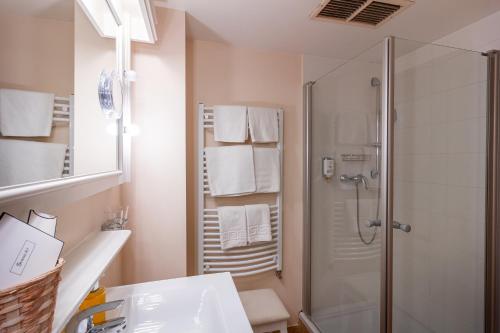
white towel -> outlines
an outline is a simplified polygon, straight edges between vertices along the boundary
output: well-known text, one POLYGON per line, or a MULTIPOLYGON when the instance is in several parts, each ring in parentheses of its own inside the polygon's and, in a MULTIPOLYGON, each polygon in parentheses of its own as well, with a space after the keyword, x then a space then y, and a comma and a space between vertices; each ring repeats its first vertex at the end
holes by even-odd
POLYGON ((270 214, 270 210, 269 205, 265 204, 258 204, 254 205, 247 205, 245 206, 248 241, 249 245, 257 242, 270 241, 272 240, 271 227, 270 214))
POLYGON ((218 105, 214 107, 214 137, 215 141, 224 142, 237 142, 241 143, 246 141, 248 137, 248 128, 247 107, 245 106, 218 105))
POLYGON ((346 113, 340 113, 337 115, 337 119, 336 123, 337 127, 337 144, 348 145, 363 145, 367 144, 368 136, 368 124, 367 115, 363 113, 355 112, 348 112, 346 113))
POLYGON ((272 193, 280 191, 280 161, 279 150, 276 148, 254 148, 255 177, 256 181, 256 191, 259 193, 272 193))
POLYGON ((249 145, 238 145, 236 146, 212 147, 205 148, 208 178, 210 190, 212 196, 240 195, 255 192, 256 188, 254 168, 253 147, 249 145))
POLYGON ((273 142, 277 142, 279 138, 278 125, 278 110, 272 108, 248 107, 248 118, 251 137, 253 142, 260 143, 273 142))
POLYGON ((23 184, 38 181, 60 178, 62 175, 64 164, 64 160, 67 146, 63 144, 49 143, 30 141, 0 139, 0 186, 5 186, 23 184))
POLYGON ((221 248, 224 250, 231 248, 243 246, 247 245, 247 231, 245 207, 243 206, 223 206, 217 208, 219 223, 221 248))
POLYGON ((25 136, 29 137, 44 136, 50 136, 51 132, 54 104, 54 94, 8 89, 0 89, 0 133, 4 136, 25 136))

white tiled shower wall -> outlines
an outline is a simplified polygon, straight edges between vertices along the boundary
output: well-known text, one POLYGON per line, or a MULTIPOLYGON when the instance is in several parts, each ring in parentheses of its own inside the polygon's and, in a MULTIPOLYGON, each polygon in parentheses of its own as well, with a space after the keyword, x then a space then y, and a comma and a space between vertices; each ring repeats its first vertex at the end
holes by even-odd
POLYGON ((397 114, 395 141, 395 218, 402 223, 410 224, 413 228, 410 234, 394 231, 394 301, 396 307, 419 324, 411 327, 399 326, 398 332, 479 332, 483 330, 484 231, 486 112, 486 58, 477 53, 462 51, 453 51, 439 47, 428 47, 419 53, 419 59, 412 58, 418 66, 405 65, 404 58, 396 64, 395 93, 395 106, 397 114))

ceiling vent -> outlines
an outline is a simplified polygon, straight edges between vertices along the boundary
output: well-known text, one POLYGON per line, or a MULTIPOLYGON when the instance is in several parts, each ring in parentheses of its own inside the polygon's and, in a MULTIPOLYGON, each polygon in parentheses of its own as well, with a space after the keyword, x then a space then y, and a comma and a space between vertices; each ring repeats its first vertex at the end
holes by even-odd
POLYGON ((330 20, 351 24, 373 27, 377 27, 384 23, 407 7, 415 2, 412 0, 322 0, 319 6, 312 12, 311 17, 315 19, 330 20))

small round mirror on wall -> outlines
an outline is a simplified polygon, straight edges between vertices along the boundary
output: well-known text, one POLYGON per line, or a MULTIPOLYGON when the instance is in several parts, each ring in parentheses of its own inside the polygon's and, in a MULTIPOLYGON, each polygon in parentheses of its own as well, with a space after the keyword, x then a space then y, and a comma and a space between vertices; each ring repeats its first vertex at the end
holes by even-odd
POLYGON ((118 73, 118 72, 114 70, 109 72, 103 70, 100 75, 98 89, 99 102, 101 107, 101 109, 106 118, 111 119, 119 119, 122 117, 123 107, 123 88, 122 79, 118 73))

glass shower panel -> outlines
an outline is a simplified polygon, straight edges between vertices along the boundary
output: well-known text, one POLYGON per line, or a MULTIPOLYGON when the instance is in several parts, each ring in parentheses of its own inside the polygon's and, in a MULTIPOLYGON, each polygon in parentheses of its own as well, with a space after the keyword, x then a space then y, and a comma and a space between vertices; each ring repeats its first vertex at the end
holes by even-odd
POLYGON ((476 333, 484 330, 485 221, 486 82, 487 59, 479 53, 404 40, 396 39, 395 47, 395 107, 396 113, 394 150, 394 216, 396 221, 412 226, 410 232, 393 228, 393 331, 398 333, 431 332, 476 333))
POLYGON ((381 232, 377 224, 385 215, 378 200, 380 192, 378 155, 380 138, 377 138, 377 122, 379 118, 380 106, 383 47, 379 44, 317 80, 312 87, 311 216, 311 318, 322 332, 353 333, 374 333, 379 331, 381 232), (374 225, 368 227, 369 222, 374 225))

